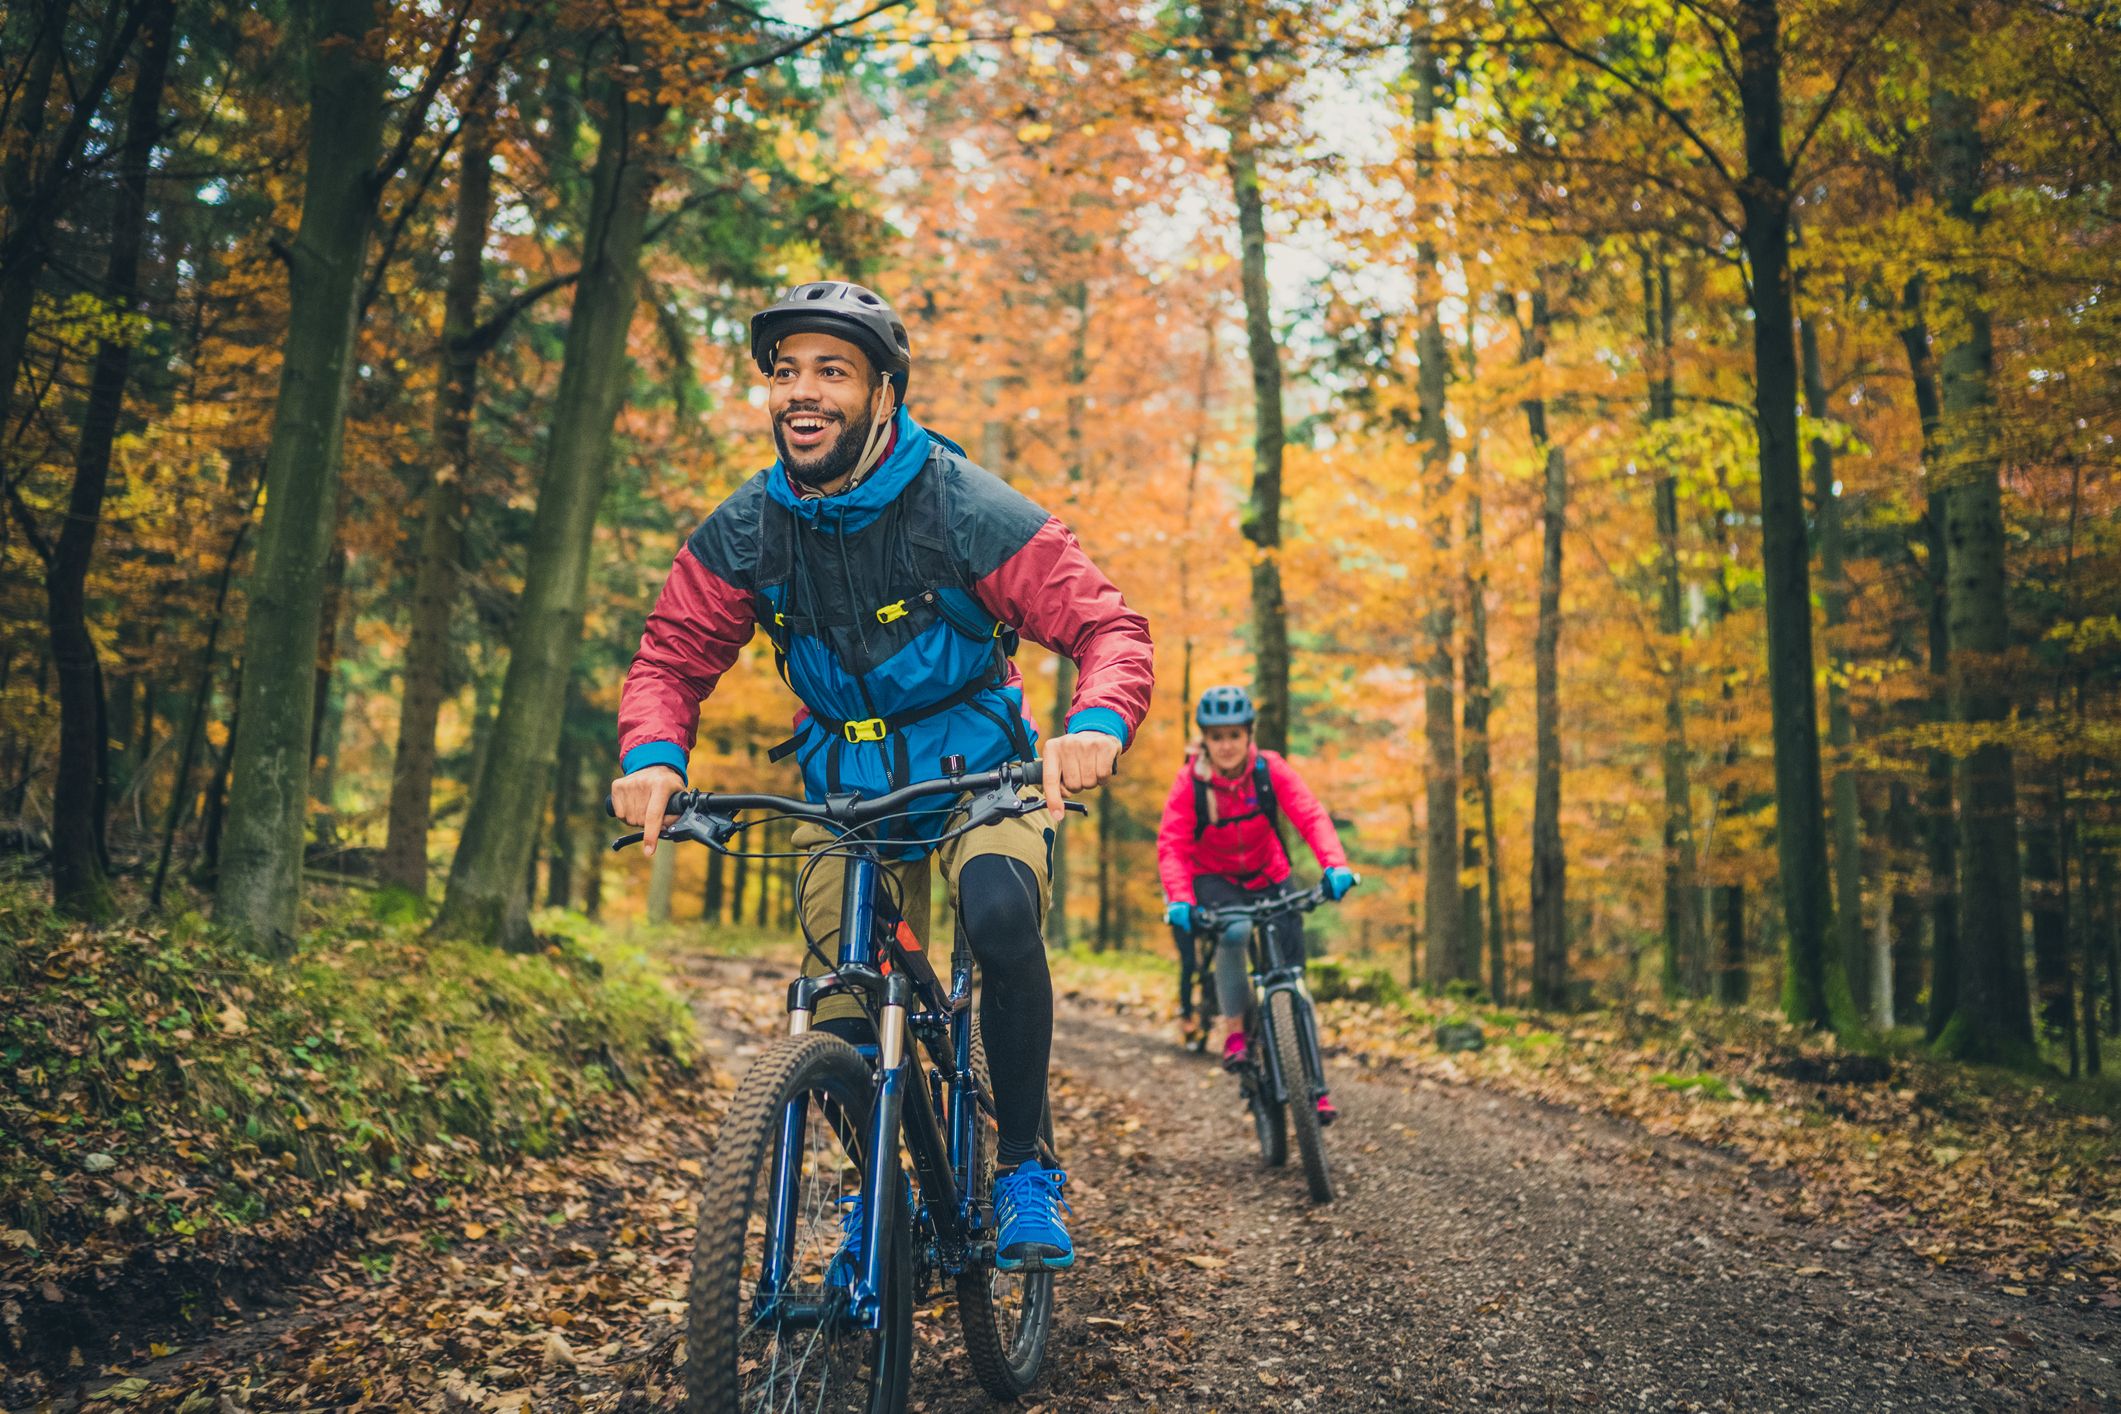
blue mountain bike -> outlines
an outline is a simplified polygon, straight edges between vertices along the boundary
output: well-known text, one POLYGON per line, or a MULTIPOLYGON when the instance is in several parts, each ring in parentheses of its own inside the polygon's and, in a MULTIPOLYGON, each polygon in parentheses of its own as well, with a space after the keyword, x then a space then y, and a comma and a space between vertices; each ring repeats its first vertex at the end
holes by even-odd
MULTIPOLYGON (((971 949, 957 936, 947 988, 901 922, 877 829, 938 794, 963 797, 934 846, 995 821, 1047 808, 1022 790, 1042 777, 1037 761, 971 774, 954 756, 942 762, 943 776, 866 801, 844 794, 817 803, 771 795, 679 792, 660 838, 697 842, 735 858, 730 842, 743 832, 783 818, 815 822, 837 832, 837 842, 809 855, 802 878, 827 854, 844 857, 846 872, 836 958, 805 932, 805 945, 827 970, 794 980, 788 990, 789 1035, 756 1058, 735 1094, 705 1178, 688 1297, 685 1407, 689 1414, 779 1411, 897 1411, 908 1399, 914 1305, 948 1280, 955 1288, 959 1323, 974 1372, 989 1395, 1009 1400, 1029 1391, 1040 1371, 1055 1309, 1052 1272, 998 1268, 993 1194, 995 1119, 975 1006, 971 949), (818 1003, 834 994, 858 997, 873 1024, 875 1044, 858 1046, 811 1028, 818 1003)), ((1055 1168, 1050 1104, 1041 1129, 1042 1162, 1055 1168)))

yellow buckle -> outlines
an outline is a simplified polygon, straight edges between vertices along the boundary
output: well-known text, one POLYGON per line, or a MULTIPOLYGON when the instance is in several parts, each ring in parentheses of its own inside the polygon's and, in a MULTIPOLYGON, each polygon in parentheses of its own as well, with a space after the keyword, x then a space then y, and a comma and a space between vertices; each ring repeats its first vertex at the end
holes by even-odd
POLYGON ((997 620, 993 629, 991 637, 995 639, 1001 638, 1007 630, 1008 626, 1004 621, 997 620))
POLYGON ((774 622, 777 627, 786 627, 786 617, 784 613, 776 612, 774 616, 774 622))
POLYGON ((882 624, 889 624, 906 616, 909 612, 903 599, 880 607, 875 612, 876 619, 882 624))
POLYGON ((888 735, 888 728, 883 718, 872 718, 863 720, 846 722, 843 726, 843 734, 846 740, 852 743, 881 741, 888 735))

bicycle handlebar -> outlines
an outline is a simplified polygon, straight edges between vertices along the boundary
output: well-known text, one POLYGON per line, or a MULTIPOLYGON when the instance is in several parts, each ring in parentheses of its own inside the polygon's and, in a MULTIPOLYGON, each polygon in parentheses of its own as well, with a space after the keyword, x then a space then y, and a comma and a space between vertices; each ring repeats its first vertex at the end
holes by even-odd
POLYGON ((1208 908, 1196 905, 1193 911, 1194 931, 1200 932, 1222 923, 1240 919, 1254 921, 1289 912, 1308 912, 1327 902, 1333 902, 1321 882, 1309 889, 1254 903, 1240 903, 1208 908))
MULTIPOLYGON (((686 816, 731 817, 744 810, 772 811, 777 817, 802 819, 850 830, 902 813, 909 804, 934 795, 1010 791, 1043 782, 1043 762, 1009 762, 991 771, 952 774, 914 783, 866 800, 849 793, 829 796, 823 803, 771 794, 676 791, 666 799, 664 810, 666 825, 662 837, 670 839, 674 822, 686 816)), ((644 837, 637 833, 614 842, 612 849, 619 849, 644 837)), ((1066 801, 1065 809, 1087 815, 1087 807, 1076 801, 1066 801)), ((616 817, 609 794, 604 803, 607 815, 616 817)), ((1038 802, 1019 802, 1030 807, 1019 814, 1044 806, 1038 802)))

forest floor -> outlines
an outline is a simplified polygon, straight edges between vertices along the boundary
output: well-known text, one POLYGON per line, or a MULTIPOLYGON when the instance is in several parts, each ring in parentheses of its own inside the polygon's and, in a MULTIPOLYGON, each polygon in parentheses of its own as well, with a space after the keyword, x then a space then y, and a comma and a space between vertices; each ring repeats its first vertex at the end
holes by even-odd
MULTIPOLYGON (((1786 1200, 1792 1177, 1697 1143, 1471 1081, 1451 1067, 1333 1061, 1344 1121, 1327 1132, 1339 1200, 1312 1207, 1296 1170, 1262 1171, 1232 1082, 1210 1063, 1183 1053, 1140 979, 1064 966, 1053 1092, 1082 1259, 1066 1277, 1045 1379, 1028 1409, 1533 1409, 1595 1404, 1686 1409, 2097 1409, 2121 1406, 2121 1325, 2109 1310, 1934 1263, 1871 1230, 1816 1216, 1786 1200)), ((216 1330, 140 1340, 129 1362, 76 1370, 41 1393, 16 1382, 10 1409, 134 1408, 199 1414, 325 1408, 636 1411, 673 1408, 694 1185, 726 1092, 776 1026, 783 959, 695 958, 682 977, 714 1060, 632 1125, 550 1158, 527 1159, 448 1211, 387 1227, 288 1282, 275 1304, 228 1313, 216 1330)), ((990 1408, 965 1372, 950 1311, 940 1304, 920 1314, 915 1410, 990 1408)))

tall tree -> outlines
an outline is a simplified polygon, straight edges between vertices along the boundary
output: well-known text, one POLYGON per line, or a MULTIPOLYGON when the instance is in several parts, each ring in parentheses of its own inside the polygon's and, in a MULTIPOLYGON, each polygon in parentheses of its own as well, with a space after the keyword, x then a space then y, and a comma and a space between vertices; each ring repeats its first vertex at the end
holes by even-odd
MULTIPOLYGON (((2012 748, 1995 733, 2012 711, 2006 660, 2010 629, 2005 602, 2004 535, 1992 375, 1993 353, 1983 280, 1973 258, 1985 157, 1975 99, 1961 90, 1951 65, 1957 60, 1940 46, 1930 102, 1933 185, 1937 205, 1954 226, 1962 252, 1938 287, 1960 333, 1939 359, 1939 475, 1944 485, 1948 578, 1949 697, 1953 724, 1965 734, 1956 751, 1954 790, 1959 812, 1958 868, 1961 959, 1955 1010, 1936 1043, 1950 1054, 1996 1060, 2027 1059, 2033 1040, 2023 946, 2015 771, 2012 748)), ((1960 4, 1951 13, 1949 34, 1970 43, 1973 31, 1971 8, 1960 4)))
MULTIPOLYGON (((1427 824, 1424 866, 1427 948, 1424 981, 1435 990, 1452 981, 1479 979, 1479 958, 1467 956, 1465 907, 1460 879, 1459 797, 1460 772, 1455 705, 1454 600, 1445 578, 1433 579, 1430 606, 1425 616, 1424 707, 1427 748, 1427 824)), ((1417 437, 1421 447, 1424 514, 1438 565, 1449 564, 1453 549, 1452 487, 1445 403, 1449 369, 1441 316, 1443 293, 1440 264, 1434 238, 1433 190, 1437 180, 1435 150, 1438 98, 1437 62, 1424 29, 1413 40, 1411 56, 1416 179, 1422 218, 1415 256, 1418 293, 1424 306, 1417 336, 1417 437)))
POLYGON ((365 258, 380 192, 386 70, 377 33, 382 10, 376 0, 318 0, 308 52, 310 106, 303 209, 295 239, 283 252, 289 273, 290 317, 265 474, 265 506, 251 575, 239 702, 242 731, 234 743, 230 796, 216 891, 216 920, 261 946, 292 936, 296 928, 309 778, 314 675, 325 571, 336 518, 349 361, 365 258))
MULTIPOLYGON (((101 919, 112 911, 102 858, 103 809, 107 796, 108 733, 103 720, 103 673, 87 617, 86 582, 101 521, 113 449, 130 370, 136 331, 122 328, 100 342, 94 359, 65 519, 52 547, 46 584, 49 626, 59 691, 60 742, 55 785, 52 849, 54 901, 61 911, 78 918, 101 919)), ((102 298, 112 311, 132 315, 137 304, 141 248, 148 221, 148 182, 162 120, 163 91, 169 65, 174 25, 174 0, 145 0, 138 61, 128 104, 102 298)))
MULTIPOLYGON (((1542 468, 1542 545, 1535 644, 1535 791, 1530 892, 1532 945, 1531 995, 1533 1006, 1555 1008, 1570 1005, 1565 853, 1560 825, 1561 791, 1558 654, 1564 535, 1567 519, 1567 476, 1564 450, 1551 439, 1544 393, 1535 391, 1522 402, 1530 437, 1542 468)), ((1537 366, 1546 359, 1552 321, 1542 273, 1529 298, 1529 321, 1525 324, 1523 362, 1537 366)))
POLYGON ((1816 425, 1810 446, 1822 602, 1827 644, 1828 739, 1835 756, 1830 816, 1835 897, 1835 939, 1857 1008, 1868 1015, 1872 988, 1891 983, 1872 974, 1863 926, 1860 806, 1857 776, 1853 760, 1854 732, 1849 685, 1851 662, 1845 645, 1848 617, 1841 488, 1835 470, 1835 456, 1827 425, 1831 417, 1815 319, 1800 319, 1800 345, 1806 405, 1816 425))
POLYGON ((447 682, 450 639, 473 472, 472 434, 481 351, 476 340, 486 241, 491 220, 494 131, 489 103, 475 102, 465 116, 460 141, 441 344, 441 383, 435 411, 436 466, 425 495, 402 679, 401 706, 380 875, 386 883, 424 896, 427 886, 427 842, 436 754, 436 728, 447 682))
POLYGON ((528 553, 527 568, 500 706, 435 929, 442 935, 484 939, 516 946, 530 939, 520 880, 535 843, 552 774, 567 680, 580 639, 592 536, 612 460, 615 423, 626 385, 626 338, 638 299, 640 258, 654 186, 660 107, 637 100, 622 81, 599 84, 596 158, 583 228, 584 248, 528 553))
MULTIPOLYGON (((1679 558, 1678 477, 1672 453, 1659 447, 1653 489, 1658 550, 1659 670, 1664 686, 1664 728, 1661 757, 1663 781, 1663 924, 1662 983, 1666 996, 1701 996, 1706 991, 1706 953, 1702 933, 1686 723, 1686 630, 1679 558)), ((1673 360, 1673 298, 1669 259, 1662 250, 1641 257, 1642 304, 1650 374, 1647 416, 1653 432, 1669 426, 1676 412, 1677 391, 1673 360)))
POLYGON ((1219 117, 1228 141, 1227 163, 1238 220, 1241 283, 1254 406, 1253 477, 1240 528, 1254 548, 1251 570, 1251 608, 1257 717, 1254 736, 1261 748, 1285 752, 1288 746, 1290 650, 1280 561, 1283 466, 1285 435, 1279 343, 1273 326, 1259 157, 1262 144, 1253 64, 1243 51, 1249 47, 1246 0, 1217 0, 1202 6, 1211 53, 1223 83, 1219 117))

